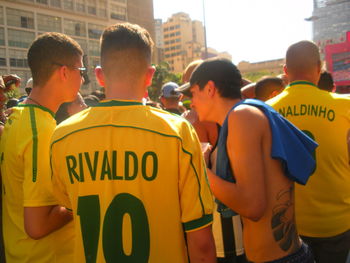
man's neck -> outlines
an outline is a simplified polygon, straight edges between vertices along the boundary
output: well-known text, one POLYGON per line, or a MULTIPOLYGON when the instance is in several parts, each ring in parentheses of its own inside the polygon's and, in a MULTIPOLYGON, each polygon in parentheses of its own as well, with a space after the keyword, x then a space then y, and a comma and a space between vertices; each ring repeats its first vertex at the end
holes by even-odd
POLYGON ((25 104, 32 104, 44 107, 50 110, 55 113, 63 102, 60 102, 56 95, 51 93, 48 96, 48 92, 45 89, 45 87, 36 87, 34 88, 33 88, 30 94, 25 101, 25 104))
POLYGON ((214 117, 216 118, 215 122, 216 122, 220 125, 222 125, 225 120, 227 116, 227 115, 234 105, 238 103, 242 99, 223 99, 216 105, 221 105, 218 107, 216 107, 216 109, 214 113, 214 117))
POLYGON ((313 83, 315 85, 319 84, 318 83, 319 77, 306 75, 294 75, 296 76, 289 77, 290 84, 291 83, 297 81, 307 81, 313 83))
POLYGON ((119 100, 128 100, 141 101, 145 93, 146 88, 138 90, 138 92, 135 92, 135 90, 131 88, 120 87, 114 86, 116 87, 109 87, 111 88, 105 87, 106 100, 114 100, 112 99, 119 100))

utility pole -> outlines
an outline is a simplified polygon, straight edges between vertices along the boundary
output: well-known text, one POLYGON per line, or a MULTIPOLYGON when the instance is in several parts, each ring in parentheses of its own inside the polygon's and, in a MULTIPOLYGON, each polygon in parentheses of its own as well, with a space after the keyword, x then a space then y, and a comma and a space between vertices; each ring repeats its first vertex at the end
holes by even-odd
POLYGON ((207 44, 206 29, 205 11, 205 0, 202 0, 203 17, 203 22, 204 34, 204 38, 205 50, 204 59, 207 59, 208 57, 208 49, 207 44))

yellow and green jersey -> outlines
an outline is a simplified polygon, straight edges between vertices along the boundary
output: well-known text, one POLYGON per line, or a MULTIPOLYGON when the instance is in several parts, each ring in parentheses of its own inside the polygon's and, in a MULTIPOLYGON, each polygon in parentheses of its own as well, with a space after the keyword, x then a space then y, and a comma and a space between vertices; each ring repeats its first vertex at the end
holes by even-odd
POLYGON ((50 140, 56 124, 55 120, 51 111, 43 107, 32 105, 20 105, 12 110, 13 112, 7 122, 1 138, 0 149, 1 163, 3 215, 3 229, 6 260, 11 263, 22 262, 69 262, 72 258, 72 245, 68 245, 73 241, 73 225, 70 224, 55 232, 39 240, 33 240, 26 233, 24 229, 24 207, 37 207, 55 205, 57 202, 52 193, 52 187, 50 167, 50 140))
POLYGON ((165 262, 169 263, 188 262, 188 257, 184 235, 185 231, 195 231, 212 223, 212 213, 213 199, 206 179, 204 162, 196 133, 190 124, 182 118, 155 108, 144 106, 140 102, 111 100, 101 102, 96 106, 85 110, 73 116, 57 127, 53 136, 51 147, 51 159, 53 175, 54 191, 61 204, 73 210, 76 237, 75 248, 75 262, 165 262))
POLYGON ((347 135, 350 129, 350 98, 342 95, 327 92, 319 89, 310 82, 301 81, 297 81, 290 84, 281 94, 266 102, 281 114, 315 140, 320 145, 316 150, 316 170, 309 180, 306 186, 296 184, 295 189, 296 211, 296 218, 298 230, 301 235, 312 237, 330 237, 344 232, 350 229, 350 176, 349 154, 347 144, 347 135))

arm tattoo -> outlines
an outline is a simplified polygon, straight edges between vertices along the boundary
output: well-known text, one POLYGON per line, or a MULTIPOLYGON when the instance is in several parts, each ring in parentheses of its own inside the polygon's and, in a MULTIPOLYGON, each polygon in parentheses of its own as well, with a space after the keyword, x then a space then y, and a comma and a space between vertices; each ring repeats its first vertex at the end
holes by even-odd
POLYGON ((273 208, 271 222, 271 226, 273 234, 275 240, 283 251, 295 251, 298 247, 298 237, 295 224, 294 211, 294 188, 293 186, 288 189, 281 190, 276 196, 277 204, 273 208))

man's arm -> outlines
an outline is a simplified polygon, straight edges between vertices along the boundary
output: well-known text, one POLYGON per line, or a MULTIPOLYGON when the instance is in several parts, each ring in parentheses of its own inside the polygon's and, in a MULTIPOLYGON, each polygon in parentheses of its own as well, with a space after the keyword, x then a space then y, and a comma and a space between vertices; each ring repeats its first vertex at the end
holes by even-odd
POLYGON ((28 235, 29 236, 34 239, 38 239, 42 238, 60 228, 69 222, 72 218, 72 213, 63 207, 56 205, 51 206, 35 207, 24 207, 24 224, 25 230, 28 235))
POLYGON ((214 240, 212 232, 211 225, 204 228, 194 231, 186 232, 188 248, 190 260, 191 263, 197 263, 201 262, 206 263, 211 263, 216 262, 216 253, 214 240))
POLYGON ((232 183, 224 180, 207 170, 208 176, 213 193, 218 199, 230 208, 245 217, 255 221, 259 220, 264 214, 266 206, 266 200, 263 157, 262 142, 264 130, 269 129, 268 121, 264 114, 256 108, 243 105, 238 107, 230 113, 228 129, 227 148, 231 166, 237 183, 232 183))

